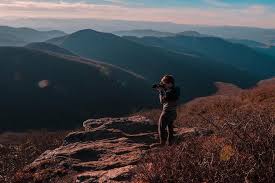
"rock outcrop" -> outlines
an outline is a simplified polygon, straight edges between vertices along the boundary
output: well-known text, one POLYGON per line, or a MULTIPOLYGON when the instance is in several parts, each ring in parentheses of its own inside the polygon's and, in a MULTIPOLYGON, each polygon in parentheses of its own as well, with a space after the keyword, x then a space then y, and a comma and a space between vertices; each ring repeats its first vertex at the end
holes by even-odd
MULTIPOLYGON (((25 175, 23 176, 26 181, 43 182, 130 182, 133 175, 132 170, 138 162, 152 146, 152 144, 157 143, 157 124, 142 116, 132 116, 134 117, 92 119, 85 121, 83 125, 85 129, 84 131, 72 132, 64 139, 64 144, 58 148, 53 150, 49 150, 45 152, 31 164, 25 168, 24 172, 28 172, 29 176, 25 175)), ((175 130, 177 134, 176 139, 178 140, 190 135, 208 135, 211 131, 200 129, 193 129, 179 128, 175 130)))

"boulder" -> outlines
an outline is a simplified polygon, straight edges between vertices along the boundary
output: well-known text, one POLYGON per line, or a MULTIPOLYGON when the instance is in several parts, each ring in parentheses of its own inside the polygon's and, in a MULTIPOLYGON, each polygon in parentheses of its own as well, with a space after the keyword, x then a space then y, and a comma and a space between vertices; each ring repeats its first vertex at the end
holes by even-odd
MULTIPOLYGON (((135 166, 150 148, 153 144, 158 143, 157 124, 150 120, 142 116, 131 116, 133 117, 91 119, 84 122, 83 125, 85 129, 84 131, 73 132, 67 135, 62 146, 53 150, 49 150, 40 155, 34 162, 26 167, 24 172, 28 172, 30 176, 25 176, 26 182, 30 181, 55 182, 67 182, 64 180, 69 180, 75 182, 131 182, 132 171, 135 166)), ((191 135, 207 135, 212 132, 208 130, 191 128, 176 128, 177 140, 183 139, 191 135)))

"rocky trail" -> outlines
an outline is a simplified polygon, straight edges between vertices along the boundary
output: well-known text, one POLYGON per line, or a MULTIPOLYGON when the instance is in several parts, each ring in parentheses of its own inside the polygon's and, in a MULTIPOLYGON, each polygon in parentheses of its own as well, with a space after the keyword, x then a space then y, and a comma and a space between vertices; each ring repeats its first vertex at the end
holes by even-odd
MULTIPOLYGON (((158 147, 152 148, 153 144, 158 143, 157 130, 157 124, 150 120, 142 116, 134 116, 122 118, 110 118, 92 119, 88 120, 83 123, 85 130, 71 133, 67 135, 62 146, 56 149, 46 151, 31 164, 24 169, 24 178, 26 182, 83 182, 87 183, 100 182, 130 182, 133 176, 132 171, 136 165, 148 151, 154 150, 158 147)), ((207 135, 212 132, 208 130, 192 128, 176 128, 176 141, 179 142, 183 139, 189 136, 199 135, 207 135)))

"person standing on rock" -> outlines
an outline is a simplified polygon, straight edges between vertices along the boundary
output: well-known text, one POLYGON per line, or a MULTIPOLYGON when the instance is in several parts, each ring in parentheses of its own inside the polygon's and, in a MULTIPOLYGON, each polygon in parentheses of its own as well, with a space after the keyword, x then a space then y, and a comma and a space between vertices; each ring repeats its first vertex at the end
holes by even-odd
POLYGON ((173 123, 177 117, 177 112, 176 110, 177 106, 177 102, 179 99, 180 94, 180 90, 179 88, 175 86, 175 80, 173 76, 171 75, 165 75, 161 80, 159 84, 157 84, 153 85, 153 88, 157 89, 159 92, 159 96, 160 102, 162 105, 162 112, 159 118, 158 130, 160 142, 159 146, 160 145, 165 145, 167 142, 169 146, 170 145, 171 145, 173 141, 174 133, 173 127, 173 123))

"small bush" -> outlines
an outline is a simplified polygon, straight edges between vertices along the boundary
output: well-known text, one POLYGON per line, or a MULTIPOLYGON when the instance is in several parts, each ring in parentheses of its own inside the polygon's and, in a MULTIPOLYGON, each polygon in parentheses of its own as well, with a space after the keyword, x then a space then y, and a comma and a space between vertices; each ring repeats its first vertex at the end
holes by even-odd
POLYGON ((29 164, 34 161, 37 157, 45 151, 51 149, 53 149, 61 145, 65 136, 68 134, 68 131, 53 132, 49 132, 45 130, 35 131, 27 132, 23 137, 20 135, 16 138, 21 143, 15 144, 8 143, 0 146, 0 182, 13 182, 13 176, 25 166, 29 164))
POLYGON ((215 131, 215 135, 210 137, 200 137, 187 139, 180 144, 165 148, 149 153, 136 170, 135 182, 142 182, 158 183, 167 182, 247 182, 258 182, 267 183, 275 181, 275 104, 275 85, 268 86, 260 87, 241 92, 237 95, 233 96, 214 96, 198 99, 186 105, 180 107, 180 111, 177 124, 181 126, 210 128, 215 131))

